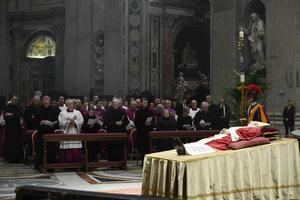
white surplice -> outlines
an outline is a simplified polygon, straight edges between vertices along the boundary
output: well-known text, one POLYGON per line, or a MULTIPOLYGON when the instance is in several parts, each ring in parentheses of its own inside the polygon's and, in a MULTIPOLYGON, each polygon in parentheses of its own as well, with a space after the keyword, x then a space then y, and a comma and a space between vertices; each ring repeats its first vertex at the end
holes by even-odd
POLYGON ((60 111, 67 110, 67 108, 65 104, 62 105, 64 106, 59 106, 59 109, 60 111))
MULTIPOLYGON (((64 134, 79 134, 84 120, 82 115, 80 111, 74 110, 71 112, 66 111, 68 110, 65 110, 61 111, 58 118, 60 127, 64 130, 64 134), (76 126, 71 127, 70 124, 70 123, 73 119, 76 125, 76 126)), ((67 149, 82 148, 82 142, 80 141, 61 141, 60 144, 60 149, 67 149)))
POLYGON ((200 111, 200 108, 198 108, 195 110, 194 110, 191 108, 190 107, 189 117, 190 115, 193 120, 194 118, 196 114, 196 113, 200 111))

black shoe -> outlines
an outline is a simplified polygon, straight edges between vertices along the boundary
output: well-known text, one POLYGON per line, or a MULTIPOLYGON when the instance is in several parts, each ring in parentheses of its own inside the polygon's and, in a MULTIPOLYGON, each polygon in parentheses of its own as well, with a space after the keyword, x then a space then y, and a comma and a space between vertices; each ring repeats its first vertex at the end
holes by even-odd
POLYGON ((186 155, 186 151, 184 146, 179 137, 173 137, 173 145, 176 150, 177 154, 178 155, 186 155))

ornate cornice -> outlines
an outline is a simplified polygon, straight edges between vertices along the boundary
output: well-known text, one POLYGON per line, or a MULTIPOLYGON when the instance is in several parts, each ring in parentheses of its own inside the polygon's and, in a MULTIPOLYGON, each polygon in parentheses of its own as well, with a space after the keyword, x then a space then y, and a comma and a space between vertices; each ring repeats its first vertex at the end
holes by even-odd
POLYGON ((55 7, 47 10, 30 12, 9 12, 8 15, 9 20, 14 21, 19 21, 36 20, 42 20, 49 19, 57 17, 63 17, 65 13, 65 11, 64 7, 55 7))

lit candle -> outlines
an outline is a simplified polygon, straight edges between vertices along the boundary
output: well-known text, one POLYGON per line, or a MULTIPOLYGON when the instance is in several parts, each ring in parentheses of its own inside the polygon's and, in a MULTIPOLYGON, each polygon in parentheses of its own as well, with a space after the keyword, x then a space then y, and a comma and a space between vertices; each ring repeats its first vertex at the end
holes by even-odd
POLYGON ((240 74, 240 81, 241 83, 245 83, 245 75, 244 74, 240 74))
POLYGON ((242 39, 244 38, 244 32, 241 30, 239 33, 239 38, 242 39))

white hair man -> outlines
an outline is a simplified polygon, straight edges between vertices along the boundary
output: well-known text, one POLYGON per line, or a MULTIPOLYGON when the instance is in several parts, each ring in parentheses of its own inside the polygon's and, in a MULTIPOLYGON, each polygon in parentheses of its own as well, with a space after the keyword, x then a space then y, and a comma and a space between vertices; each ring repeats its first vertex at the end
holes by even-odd
POLYGON ((196 113, 200 111, 200 108, 198 106, 197 100, 192 100, 191 103, 191 107, 189 112, 189 116, 193 117, 192 118, 193 120, 194 118, 196 114, 196 113))
MULTIPOLYGON (((60 127, 63 129, 65 134, 79 134, 84 120, 82 114, 78 111, 74 109, 74 100, 70 99, 66 99, 66 105, 67 109, 60 112, 59 116, 58 118, 60 127)), ((66 162, 80 162, 81 160, 81 151, 82 145, 81 141, 63 141, 60 143, 61 155, 61 161, 66 162)))
POLYGON ((211 127, 212 122, 212 118, 209 112, 208 111, 209 106, 208 102, 205 102, 205 101, 201 103, 201 110, 198 112, 196 114, 194 118, 194 126, 195 126, 197 130, 209 130, 213 127, 211 127))
MULTIPOLYGON (((119 98, 113 98, 112 100, 112 104, 111 108, 108 109, 104 116, 104 125, 109 133, 126 133, 126 126, 128 125, 129 121, 126 113, 121 107, 121 102, 119 98)), ((122 147, 122 143, 117 142, 113 142, 109 144, 108 144, 107 148, 109 153, 107 157, 108 160, 111 161, 121 160, 122 158, 122 153, 121 151, 122 147)))

